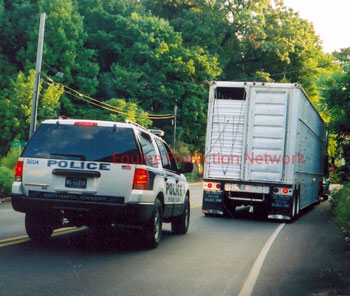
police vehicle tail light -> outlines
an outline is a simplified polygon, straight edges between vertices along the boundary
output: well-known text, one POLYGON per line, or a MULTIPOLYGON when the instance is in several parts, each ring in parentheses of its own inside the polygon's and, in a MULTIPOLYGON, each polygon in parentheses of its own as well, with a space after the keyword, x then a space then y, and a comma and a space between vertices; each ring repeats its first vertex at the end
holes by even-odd
POLYGON ((18 161, 15 168, 15 181, 20 182, 22 181, 23 169, 23 161, 18 161))
POLYGON ((99 125, 95 122, 75 122, 75 125, 80 126, 88 126, 86 127, 91 126, 97 126, 99 125))
POLYGON ((149 178, 148 171, 144 169, 136 168, 135 171, 133 183, 133 188, 135 189, 148 190, 149 186, 149 178))

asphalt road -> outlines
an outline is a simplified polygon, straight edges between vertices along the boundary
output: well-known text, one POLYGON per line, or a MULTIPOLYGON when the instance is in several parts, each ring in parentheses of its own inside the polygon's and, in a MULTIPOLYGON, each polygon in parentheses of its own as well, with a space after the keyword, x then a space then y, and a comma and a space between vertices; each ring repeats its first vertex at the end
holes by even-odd
POLYGON ((26 238, 24 228, 24 215, 13 211, 9 203, 0 204, 0 295, 163 295, 293 295, 350 295, 350 249, 331 221, 330 202, 323 202, 318 206, 304 211, 298 221, 292 224, 255 220, 248 208, 240 208, 236 219, 214 218, 204 217, 201 212, 201 186, 191 186, 191 222, 189 232, 182 236, 175 236, 170 231, 170 227, 166 224, 163 234, 163 240, 157 249, 147 250, 140 245, 140 231, 134 230, 118 229, 103 233, 93 232, 86 229, 70 229, 56 232, 50 241, 44 245, 37 245, 26 238))

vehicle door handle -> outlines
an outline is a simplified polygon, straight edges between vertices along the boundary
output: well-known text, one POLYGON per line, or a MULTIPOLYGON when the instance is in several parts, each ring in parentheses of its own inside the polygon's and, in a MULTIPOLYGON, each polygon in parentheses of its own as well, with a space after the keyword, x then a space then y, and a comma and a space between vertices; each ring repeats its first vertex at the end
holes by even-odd
POLYGON ((179 181, 179 179, 176 179, 176 185, 179 181))

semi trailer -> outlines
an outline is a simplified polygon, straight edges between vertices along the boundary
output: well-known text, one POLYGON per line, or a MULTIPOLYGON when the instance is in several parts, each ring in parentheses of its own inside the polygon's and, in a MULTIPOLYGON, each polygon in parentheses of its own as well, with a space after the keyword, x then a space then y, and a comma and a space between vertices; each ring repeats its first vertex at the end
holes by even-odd
POLYGON ((327 131, 325 123, 301 86, 296 84, 253 82, 237 82, 215 81, 210 83, 204 167, 202 212, 207 216, 220 215, 234 215, 236 208, 240 206, 252 206, 254 210, 259 216, 292 221, 297 219, 301 210, 317 202, 322 194, 322 183, 328 169, 327 150, 327 131))

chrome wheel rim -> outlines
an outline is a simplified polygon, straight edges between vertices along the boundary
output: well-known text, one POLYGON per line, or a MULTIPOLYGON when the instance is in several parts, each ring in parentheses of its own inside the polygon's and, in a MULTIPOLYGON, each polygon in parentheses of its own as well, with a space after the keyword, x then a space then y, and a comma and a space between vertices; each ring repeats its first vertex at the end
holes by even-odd
POLYGON ((159 239, 160 231, 160 217, 159 210, 157 209, 154 219, 154 236, 157 241, 159 239))
POLYGON ((189 221, 189 209, 188 202, 185 208, 185 225, 186 229, 188 229, 189 221))

